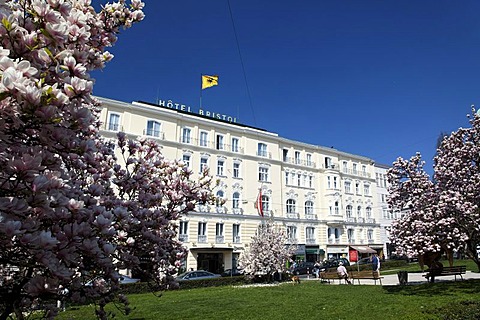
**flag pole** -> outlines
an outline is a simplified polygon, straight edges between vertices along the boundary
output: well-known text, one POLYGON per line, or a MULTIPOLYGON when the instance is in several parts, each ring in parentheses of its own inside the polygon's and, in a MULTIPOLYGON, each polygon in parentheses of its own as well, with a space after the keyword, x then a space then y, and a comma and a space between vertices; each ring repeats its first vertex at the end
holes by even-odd
POLYGON ((202 94, 203 88, 202 90, 203 80, 203 74, 201 74, 200 81, 201 79, 200 92, 200 110, 202 107, 202 94))

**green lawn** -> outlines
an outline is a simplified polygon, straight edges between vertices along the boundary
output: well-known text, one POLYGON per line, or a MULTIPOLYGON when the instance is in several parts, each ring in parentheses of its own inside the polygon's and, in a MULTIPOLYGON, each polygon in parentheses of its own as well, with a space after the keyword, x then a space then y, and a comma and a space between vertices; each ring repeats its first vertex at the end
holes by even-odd
MULTIPOLYGON (((160 299, 151 294, 130 295, 130 301, 135 310, 127 317, 117 313, 117 319, 128 319, 132 320, 149 319, 278 319, 368 319, 374 318, 382 319, 446 319, 441 317, 444 312, 439 312, 437 308, 463 308, 454 306, 463 301, 478 301, 480 297, 480 281, 468 280, 469 281, 446 282, 411 286, 335 285, 322 284, 317 281, 304 281, 300 284, 284 283, 278 286, 262 287, 217 287, 172 291, 165 292, 160 299)), ((92 307, 81 307, 74 310, 68 310, 60 315, 59 319, 94 319, 92 307)))

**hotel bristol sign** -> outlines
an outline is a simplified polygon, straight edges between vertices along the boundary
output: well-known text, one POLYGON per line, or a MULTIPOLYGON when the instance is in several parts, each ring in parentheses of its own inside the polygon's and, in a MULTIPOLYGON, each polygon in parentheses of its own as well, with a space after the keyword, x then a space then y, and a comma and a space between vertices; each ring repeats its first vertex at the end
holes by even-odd
POLYGON ((214 119, 218 119, 232 123, 236 123, 237 121, 236 117, 233 117, 228 115, 210 111, 202 108, 198 109, 198 112, 192 111, 190 106, 183 104, 177 103, 171 100, 164 100, 158 99, 157 104, 158 106, 165 107, 171 109, 182 111, 195 114, 195 113, 199 115, 214 119))

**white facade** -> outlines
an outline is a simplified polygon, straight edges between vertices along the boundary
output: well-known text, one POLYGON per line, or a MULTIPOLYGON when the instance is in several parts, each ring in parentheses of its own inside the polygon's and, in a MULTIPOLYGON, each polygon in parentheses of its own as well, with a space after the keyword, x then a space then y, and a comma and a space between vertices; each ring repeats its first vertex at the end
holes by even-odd
POLYGON ((117 131, 125 131, 131 138, 146 136, 156 140, 162 147, 163 155, 169 159, 182 159, 198 175, 204 166, 208 166, 212 175, 219 181, 212 191, 226 202, 222 205, 203 206, 180 219, 179 238, 189 251, 185 269, 205 269, 216 273, 235 266, 239 256, 247 248, 259 224, 266 219, 271 219, 287 231, 289 242, 299 245, 295 259, 313 261, 336 257, 349 257, 351 246, 370 246, 382 254, 385 242, 384 227, 381 223, 383 206, 378 191, 385 192, 384 188, 379 187, 375 179, 377 169, 372 159, 343 152, 338 150, 285 139, 272 132, 232 122, 234 118, 216 114, 190 112, 189 108, 180 110, 142 102, 127 103, 101 98, 103 105, 100 119, 104 123, 101 133, 106 137, 114 139, 117 131), (260 217, 254 205, 260 189, 265 217, 260 217))

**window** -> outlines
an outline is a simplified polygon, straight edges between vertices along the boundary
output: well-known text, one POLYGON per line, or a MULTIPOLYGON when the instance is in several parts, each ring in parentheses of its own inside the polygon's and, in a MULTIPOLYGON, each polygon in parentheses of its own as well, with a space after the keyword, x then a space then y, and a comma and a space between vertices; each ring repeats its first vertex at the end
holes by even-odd
POLYGON ((355 164, 352 164, 353 172, 353 174, 357 174, 358 173, 357 170, 357 164, 353 163, 355 164))
POLYGON ((364 194, 365 196, 369 196, 370 194, 370 186, 368 184, 364 184, 364 194))
POLYGON ((203 158, 203 156, 200 160, 200 171, 201 173, 206 169, 208 168, 208 158, 203 158))
POLYGON ((285 172, 285 184, 288 185, 290 184, 289 178, 290 174, 289 172, 285 172))
POLYGON ((216 223, 216 236, 223 236, 224 228, 224 224, 222 223, 216 223))
POLYGON ((332 159, 328 157, 325 157, 325 168, 329 169, 330 168, 334 168, 332 161, 332 159))
POLYGON ((207 240, 206 236, 207 228, 207 223, 205 222, 199 222, 198 225, 198 234, 197 232, 198 238, 198 242, 201 243, 205 243, 207 240))
POLYGON ((373 230, 369 229, 368 231, 367 229, 367 238, 369 242, 372 242, 373 240, 373 230))
POLYGON ((288 199, 286 203, 286 210, 287 214, 291 214, 296 213, 296 201, 292 199, 288 199))
POLYGON ((362 216, 361 207, 362 206, 358 206, 357 209, 357 216, 360 217, 362 216))
POLYGON ((313 202, 311 201, 306 201, 305 204, 305 214, 308 215, 312 215, 314 212, 313 202))
POLYGON ((299 151, 295 151, 295 164, 300 164, 301 160, 300 159, 300 153, 299 151))
POLYGON ((347 205, 346 208, 346 214, 347 218, 351 218, 352 216, 352 207, 351 205, 347 205))
POLYGON ((182 241, 188 241, 188 221, 180 221, 179 232, 179 240, 182 241))
POLYGON ((339 203, 337 200, 335 203, 335 215, 339 215, 339 203))
POLYGON ((218 160, 217 163, 217 175, 220 176, 224 176, 224 160, 218 160))
POLYGON ((119 131, 120 127, 119 122, 120 124, 120 116, 119 114, 111 113, 109 114, 108 129, 108 130, 113 131, 119 131))
POLYGON ((337 177, 333 177, 333 188, 336 189, 337 189, 337 177))
POLYGON ((348 173, 348 165, 347 161, 343 161, 342 165, 343 169, 344 174, 345 173, 348 173))
POLYGON ((315 228, 313 227, 306 227, 306 239, 314 240, 315 238, 315 228))
POLYGON ((200 133, 200 138, 199 140, 200 146, 205 147, 209 146, 208 145, 208 132, 202 131, 200 133))
POLYGON ((300 188, 301 184, 301 175, 299 172, 297 175, 297 186, 299 186, 300 188))
POLYGON ((238 192, 234 192, 232 196, 232 208, 237 209, 240 207, 240 193, 238 192))
POLYGON ((353 243, 355 241, 354 238, 354 230, 352 229, 347 229, 347 235, 348 241, 349 243, 353 243))
POLYGON ((185 164, 186 166, 190 168, 190 162, 191 156, 187 154, 184 154, 182 160, 185 164))
POLYGON ((367 207, 366 210, 366 216, 367 218, 371 218, 372 216, 372 211, 371 207, 367 207))
POLYGON ((327 188, 330 189, 331 189, 331 177, 329 176, 327 176, 327 188))
POLYGON ((283 160, 284 162, 288 162, 288 149, 283 149, 283 160))
POLYGON ((233 224, 233 242, 236 243, 240 243, 240 224, 233 224))
POLYGON ((161 128, 160 122, 152 120, 150 120, 147 122, 147 126, 146 135, 156 137, 160 137, 160 126, 161 128))
POLYGON ((355 184, 355 190, 357 195, 361 193, 360 192, 359 184, 357 181, 355 184))
POLYGON ((269 197, 265 195, 262 195, 262 208, 264 213, 267 212, 269 212, 270 208, 269 210, 269 197))
POLYGON ((191 142, 191 129, 189 128, 182 128, 182 143, 186 143, 190 144, 191 142))
POLYGON ((259 167, 259 181, 268 182, 269 180, 269 169, 266 167, 259 167))
POLYGON ((236 162, 234 162, 233 165, 233 177, 236 178, 240 178, 240 163, 236 162))
POLYGON ((222 207, 223 203, 224 193, 223 191, 219 190, 216 195, 216 207, 222 207))
POLYGON ((351 193, 351 182, 347 181, 344 182, 345 189, 345 193, 351 193))
POLYGON ((234 152, 238 153, 239 151, 239 139, 234 137, 233 137, 231 141, 231 151, 234 152))
POLYGON ((306 164, 307 166, 311 166, 313 165, 312 160, 312 154, 306 154, 306 164))
POLYGON ((296 242, 297 238, 297 230, 296 226, 287 226, 287 237, 290 242, 296 242))
POLYGON ((263 143, 258 143, 257 155, 259 156, 266 157, 268 156, 267 151, 267 145, 263 143))
POLYGON ((219 150, 224 150, 224 136, 222 135, 217 135, 216 138, 216 149, 219 150))
POLYGON ((309 188, 313 188, 313 176, 309 176, 309 188))

